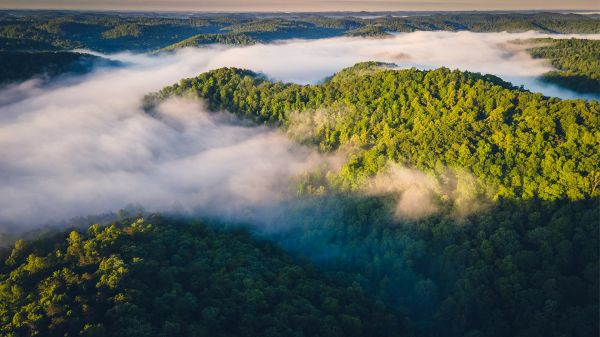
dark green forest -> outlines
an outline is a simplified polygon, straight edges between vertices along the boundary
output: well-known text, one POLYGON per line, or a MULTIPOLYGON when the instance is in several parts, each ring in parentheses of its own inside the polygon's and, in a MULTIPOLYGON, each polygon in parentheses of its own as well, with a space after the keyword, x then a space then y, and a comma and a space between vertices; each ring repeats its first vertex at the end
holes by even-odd
POLYGON ((238 230, 214 230, 198 222, 173 221, 152 217, 146 222, 141 219, 106 227, 92 226, 86 231, 74 231, 30 242, 18 241, 9 255, 3 255, 0 264, 0 333, 5 337, 25 336, 254 336, 395 336, 400 332, 396 317, 385 312, 382 305, 369 299, 359 284, 347 280, 326 278, 308 264, 294 260, 272 244, 252 239, 248 234, 238 230))
POLYGON ((20 51, 8 51, 0 49, 0 84, 5 84, 22 81, 35 77, 39 77, 52 78, 60 75, 71 74, 81 74, 89 71, 98 66, 117 66, 118 62, 112 61, 99 57, 83 53, 60 51, 40 51, 36 52, 20 51))
POLYGON ((102 13, 43 11, 0 11, 0 38, 24 40, 32 44, 43 44, 62 49, 86 48, 103 52, 113 52, 125 50, 146 51, 160 49, 199 34, 247 34, 252 38, 266 43, 275 39, 298 38, 319 38, 371 32, 402 32, 442 30, 452 31, 467 30, 477 32, 520 32, 532 30, 551 33, 600 33, 600 20, 586 15, 545 13, 520 14, 478 13, 435 14, 431 15, 403 17, 385 16, 377 18, 343 17, 331 17, 326 14, 299 14, 264 17, 250 14, 200 14, 188 16, 139 14, 121 15, 102 13))
POLYGON ((345 164, 339 171, 311 172, 298 178, 295 199, 256 212, 275 214, 264 225, 194 215, 211 226, 176 216, 149 216, 147 221, 124 221, 105 227, 96 226, 15 243, 13 248, 4 252, 0 280, 2 330, 7 336, 56 335, 130 336, 154 335, 391 336, 593 336, 598 330, 598 257, 599 205, 598 143, 600 139, 598 101, 552 99, 523 90, 492 76, 441 69, 427 71, 390 69, 391 64, 363 63, 337 73, 322 84, 304 86, 271 81, 250 71, 231 68, 213 70, 148 96, 144 102, 148 113, 161 101, 175 95, 204 98, 213 111, 228 110, 242 118, 280 128, 296 140, 325 152, 338 152, 350 145, 345 164), (397 194, 366 195, 361 187, 394 163, 421 170, 448 186, 462 184, 458 171, 471 176, 467 199, 441 194, 437 200, 439 212, 413 219, 394 216, 397 194), (463 214, 464 203, 480 202, 486 206, 463 214), (302 138, 292 132, 301 126, 302 138))
POLYGON ((200 47, 213 44, 240 45, 251 45, 259 42, 257 40, 242 33, 238 34, 234 33, 228 34, 199 34, 161 49, 158 51, 166 51, 189 47, 200 47))
POLYGON ((548 81, 579 92, 590 93, 600 93, 600 41, 596 40, 578 39, 559 40, 553 39, 538 39, 533 42, 542 46, 535 47, 529 50, 532 56, 536 58, 550 59, 552 66, 559 70, 550 72, 544 75, 544 80, 548 81))
MULTIPOLYGON (((189 16, 138 14, 121 15, 104 13, 44 11, 0 11, 0 49, 11 52, 41 53, 37 55, 23 54, 24 59, 35 57, 40 66, 30 68, 10 54, 3 57, 11 59, 0 65, 0 70, 7 74, 2 83, 25 79, 45 72, 52 74, 65 68, 74 56, 61 57, 62 54, 47 54, 48 51, 67 50, 83 48, 104 52, 132 51, 139 52, 154 52, 219 43, 237 45, 248 45, 260 42, 266 43, 281 39, 300 38, 310 39, 340 36, 384 37, 393 32, 435 31, 512 32, 537 31, 549 33, 600 33, 600 20, 595 16, 568 14, 544 13, 519 14, 515 13, 435 13, 431 15, 402 17, 388 15, 374 18, 363 18, 359 16, 333 17, 326 14, 280 14, 276 17, 247 14, 198 14, 189 16), (12 72, 23 74, 16 77, 12 72)), ((597 70, 592 66, 597 63, 598 50, 596 41, 572 41, 567 44, 556 41, 547 46, 535 48, 530 51, 534 57, 548 58, 559 71, 546 74, 544 80, 584 93, 598 93, 597 70)))

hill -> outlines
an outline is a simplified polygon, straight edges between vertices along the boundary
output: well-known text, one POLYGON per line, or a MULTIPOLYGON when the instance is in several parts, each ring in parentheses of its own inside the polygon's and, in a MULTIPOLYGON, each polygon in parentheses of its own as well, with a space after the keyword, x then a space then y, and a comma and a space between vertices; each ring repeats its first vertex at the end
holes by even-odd
POLYGON ((423 71, 413 69, 395 70, 392 65, 370 62, 340 71, 322 84, 305 86, 271 81, 251 71, 232 68, 217 69, 177 83, 145 98, 146 109, 174 95, 203 98, 213 111, 229 110, 241 118, 278 127, 297 140, 325 152, 347 153, 340 171, 316 172, 300 178, 297 192, 306 198, 284 206, 282 219, 290 230, 277 233, 256 231, 299 256, 307 256, 327 270, 336 270, 358 275, 367 290, 405 316, 419 336, 587 336, 597 330, 599 200, 599 102, 549 98, 517 88, 493 76, 442 69, 423 71), (397 212, 407 192, 412 207, 432 206, 438 210, 415 217, 397 212), (384 193, 364 194, 383 175, 384 193), (432 198, 419 199, 424 193, 432 198))
POLYGON ((340 172, 335 183, 351 188, 359 187, 367 178, 376 174, 391 161, 441 175, 448 168, 464 168, 485 186, 492 187, 491 198, 528 199, 535 197, 549 201, 566 198, 576 200, 599 195, 600 171, 598 167, 600 156, 597 151, 600 146, 599 114, 600 106, 597 101, 567 100, 546 97, 516 88, 496 77, 441 68, 433 71, 383 69, 377 63, 363 63, 342 71, 323 84, 306 86, 269 81, 253 72, 231 68, 224 68, 202 74, 195 78, 187 79, 147 98, 160 100, 173 95, 191 94, 206 99, 212 109, 226 109, 241 117, 294 129, 299 121, 310 126, 304 141, 314 144, 324 151, 333 151, 346 146, 356 149, 340 172))
POLYGON ((542 45, 529 49, 530 54, 535 58, 542 58, 549 59, 551 63, 557 70, 545 74, 543 78, 548 82, 560 85, 578 92, 589 93, 600 93, 600 40, 574 39, 567 39, 563 40, 551 39, 537 39, 532 42, 542 45))
POLYGON ((215 44, 238 45, 251 45, 259 42, 255 39, 245 34, 234 34, 199 34, 161 49, 157 52, 165 51, 169 51, 189 47, 200 47, 215 44))
POLYGON ((358 284, 326 278, 308 264, 295 261, 271 244, 254 240, 242 231, 214 230, 202 224, 154 218, 145 221, 141 219, 104 227, 94 225, 86 231, 74 231, 28 242, 19 241, 9 254, 0 258, 0 333, 5 336, 252 336, 385 336, 402 335, 394 317, 383 311, 382 307, 367 298, 358 284))
POLYGON ((342 36, 346 33, 364 35, 381 35, 385 32, 433 31, 437 30, 456 31, 466 30, 476 32, 522 32, 532 30, 550 33, 600 33, 600 21, 597 17, 577 14, 537 13, 522 14, 512 13, 436 13, 404 17, 394 16, 383 16, 371 18, 352 17, 333 17, 327 13, 319 14, 290 14, 280 13, 267 15, 255 14, 198 14, 190 15, 135 13, 102 13, 46 11, 0 11, 0 38, 25 40, 28 44, 45 44, 61 49, 85 48, 103 52, 132 51, 150 51, 160 49, 200 34, 245 34, 254 39, 266 42, 278 39, 301 38, 317 38, 342 36))
POLYGON ((100 57, 84 53, 60 51, 6 51, 0 50, 0 84, 5 84, 23 81, 35 77, 41 77, 50 78, 70 73, 75 74, 81 74, 87 72, 100 65, 107 66, 117 66, 118 62, 111 61, 100 57))

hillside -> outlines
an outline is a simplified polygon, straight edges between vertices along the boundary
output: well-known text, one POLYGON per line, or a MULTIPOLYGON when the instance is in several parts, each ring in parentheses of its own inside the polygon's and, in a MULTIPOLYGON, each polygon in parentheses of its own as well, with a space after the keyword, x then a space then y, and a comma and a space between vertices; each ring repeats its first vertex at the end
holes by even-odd
POLYGON ((95 225, 84 231, 74 231, 28 242, 18 241, 11 253, 0 258, 0 333, 4 336, 251 336, 386 336, 402 335, 395 317, 383 311, 382 307, 367 298, 359 285, 342 279, 336 280, 327 279, 307 263, 297 262, 269 243, 257 241, 240 231, 213 230, 203 224, 184 221, 170 221, 154 217, 102 227, 95 225))
MULTIPOLYGON (((203 98, 214 111, 228 110, 243 118, 282 128, 289 136, 327 152, 347 153, 346 161, 338 172, 312 173, 299 180, 298 192, 308 198, 284 206, 282 221, 291 224, 288 231, 277 233, 256 231, 301 256, 306 256, 328 269, 358 274, 375 296, 406 315, 419 336, 585 336, 597 330, 598 294, 599 166, 599 104, 595 101, 565 101, 527 92, 492 76, 442 69, 427 71, 390 69, 391 64, 363 63, 341 71, 322 84, 305 86, 270 81, 248 70, 222 68, 188 79, 145 98, 146 109, 173 95, 203 98), (433 200, 420 201, 438 206, 438 211, 415 218, 393 214, 406 190, 393 190, 397 181, 388 179, 384 195, 364 195, 364 186, 397 165, 424 170, 434 182, 433 200)), ((416 172, 401 170, 391 178, 408 179, 418 186, 424 178, 416 172)))
POLYGON ((516 88, 496 77, 441 68, 433 71, 380 69, 378 64, 364 63, 342 71, 323 84, 302 86, 269 81, 249 71, 230 68, 222 68, 179 83, 147 98, 148 102, 174 95, 192 94, 207 100, 212 109, 226 109, 241 117, 294 129, 298 123, 307 124, 310 128, 302 141, 314 144, 324 151, 332 151, 349 146, 356 149, 333 182, 354 189, 388 165, 390 161, 441 175, 448 168, 462 168, 474 175, 483 186, 491 187, 490 198, 558 200, 565 198, 574 200, 600 196, 600 156, 597 151, 600 146, 599 112, 600 106, 597 101, 567 100, 546 97, 516 88))
POLYGON ((530 54, 535 58, 541 58, 548 59, 557 70, 545 74, 543 78, 550 83, 554 83, 579 92, 590 93, 600 93, 600 40, 572 39, 565 40, 547 39, 537 39, 532 42, 542 45, 529 49, 530 54))
POLYGON ((544 13, 520 14, 512 13, 435 13, 431 15, 402 17, 396 16, 384 16, 372 18, 348 17, 332 17, 327 14, 282 14, 262 16, 258 14, 211 14, 201 13, 187 17, 166 14, 156 15, 137 13, 128 15, 104 13, 41 11, 34 12, 0 11, 0 38, 25 40, 28 44, 40 43, 62 49, 85 48, 103 52, 132 51, 149 51, 159 49, 182 41, 198 34, 212 34, 243 33, 261 41, 271 41, 275 39, 304 38, 310 39, 337 36, 342 36, 346 33, 364 35, 380 35, 384 32, 434 31, 438 30, 455 31, 466 30, 476 32, 523 32, 532 30, 550 33, 600 33, 600 20, 593 16, 570 14, 544 13))
POLYGON ((199 34, 184 40, 168 46, 157 51, 169 51, 189 47, 200 47, 214 44, 237 45, 251 45, 259 42, 255 39, 243 34, 199 34))
POLYGON ((25 51, 6 51, 0 50, 0 84, 5 84, 27 80, 34 77, 51 78, 61 75, 70 74, 82 74, 91 71, 94 67, 101 66, 117 66, 120 62, 111 61, 107 59, 89 54, 73 52, 51 51, 37 51, 33 52, 25 51))

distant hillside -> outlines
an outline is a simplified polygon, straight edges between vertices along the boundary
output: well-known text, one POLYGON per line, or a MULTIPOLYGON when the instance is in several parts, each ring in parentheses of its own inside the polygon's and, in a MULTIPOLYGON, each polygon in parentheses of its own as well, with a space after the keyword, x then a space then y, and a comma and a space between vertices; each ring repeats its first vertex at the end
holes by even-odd
POLYGON ((551 63, 557 70, 544 75, 546 81, 560 85, 578 92, 587 93, 600 93, 600 40, 574 39, 537 39, 532 42, 543 45, 528 50, 534 58, 542 58, 549 59, 551 63))
POLYGON ((467 30, 477 32, 522 32, 532 30, 550 33, 600 33, 600 19, 594 16, 546 13, 522 14, 473 13, 439 14, 403 17, 387 16, 372 18, 346 17, 342 18, 316 14, 299 14, 295 15, 275 14, 268 16, 249 14, 202 14, 180 17, 171 15, 115 14, 105 14, 82 12, 20 11, 0 11, 0 38, 25 40, 29 43, 41 43, 62 49, 85 48, 105 52, 129 50, 136 51, 148 51, 161 49, 200 34, 245 34, 256 40, 265 41, 293 38, 318 38, 340 36, 347 34, 366 36, 378 35, 382 32, 402 32, 443 30, 450 31, 467 30))
POLYGON ((114 66, 118 63, 88 54, 62 51, 42 51, 38 52, 18 51, 0 51, 0 84, 4 84, 22 81, 35 77, 49 78, 68 73, 75 73, 79 74, 87 72, 99 65, 114 66))
POLYGON ((200 47, 213 44, 240 45, 250 45, 254 44, 259 41, 247 35, 243 34, 199 34, 174 44, 168 46, 157 51, 167 51, 179 49, 189 47, 200 47))

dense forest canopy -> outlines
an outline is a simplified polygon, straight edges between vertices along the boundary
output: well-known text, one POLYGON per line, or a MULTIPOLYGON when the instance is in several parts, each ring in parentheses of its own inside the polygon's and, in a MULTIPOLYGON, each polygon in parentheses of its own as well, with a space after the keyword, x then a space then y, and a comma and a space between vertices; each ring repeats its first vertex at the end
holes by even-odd
POLYGON ((550 72, 544 75, 545 80, 574 90, 579 92, 600 93, 600 40, 576 39, 561 40, 551 39, 537 39, 532 41, 539 46, 529 49, 530 54, 536 58, 550 59, 552 66, 559 70, 550 72))
POLYGON ((203 224, 184 221, 170 221, 154 217, 147 222, 141 219, 104 227, 92 226, 86 231, 75 231, 31 242, 18 241, 9 255, 0 258, 0 333, 4 336, 123 336, 387 336, 402 335, 397 319, 385 311, 382 305, 368 299, 359 284, 342 279, 328 279, 308 264, 295 261, 271 244, 254 240, 242 231, 213 230, 203 224))
POLYGON ((90 71, 95 67, 100 66, 117 66, 119 62, 109 60, 93 55, 82 53, 63 51, 40 51, 36 52, 22 51, 9 51, 0 49, 0 84, 5 84, 27 80, 33 77, 43 77, 50 78, 67 74, 81 74, 90 71))
MULTIPOLYGON (((584 336, 597 330, 598 262, 599 143, 599 102, 578 100, 565 101, 536 94, 516 88, 496 77, 443 69, 428 71, 387 69, 387 64, 363 63, 340 72, 322 84, 305 86, 273 82, 246 70, 223 68, 181 82, 147 98, 147 107, 173 95, 204 98, 213 110, 227 109, 243 118, 282 127, 293 137, 298 126, 302 136, 299 140, 328 152, 349 147, 353 149, 341 170, 334 174, 309 176, 300 182, 300 192, 318 196, 304 206, 291 206, 289 218, 299 218, 289 233, 265 235, 294 251, 320 261, 329 252, 338 252, 324 262, 327 268, 339 268, 364 278, 365 287, 409 317, 412 325, 419 335, 528 336, 584 336), (461 218, 453 216, 460 207, 460 197, 439 214, 418 220, 394 219, 389 213, 390 199, 353 197, 353 192, 389 166, 391 162, 421 169, 442 180, 448 179, 448 168, 475 176, 477 182, 466 189, 479 200, 490 197, 496 200, 487 208, 461 218), (570 288, 574 283, 579 292, 569 293, 552 289, 570 288)), ((455 173, 454 178, 460 186, 460 175, 455 173)))
POLYGON ((187 79, 146 99, 150 101, 174 95, 193 95, 207 100, 212 109, 225 109, 245 118, 295 129, 298 112, 301 122, 312 127, 304 140, 326 151, 352 146, 354 151, 332 183, 353 189, 385 168, 391 161, 442 175, 449 167, 466 169, 479 180, 481 186, 492 187, 491 198, 558 200, 563 198, 576 200, 600 196, 600 154, 599 105, 598 101, 566 100, 546 97, 516 88, 496 77, 444 69, 429 71, 384 69, 377 63, 364 63, 340 72, 324 83, 304 86, 270 81, 251 72, 232 68, 224 68, 202 74, 196 78, 187 79))

